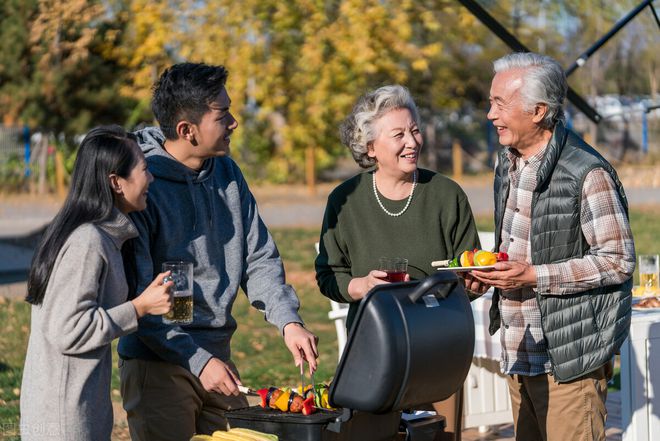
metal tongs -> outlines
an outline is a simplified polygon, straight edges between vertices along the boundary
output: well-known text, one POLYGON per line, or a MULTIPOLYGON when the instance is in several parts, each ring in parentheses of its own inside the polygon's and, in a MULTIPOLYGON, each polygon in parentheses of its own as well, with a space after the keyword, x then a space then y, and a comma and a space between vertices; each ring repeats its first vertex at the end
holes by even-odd
MULTIPOLYGON (((259 396, 256 390, 246 386, 242 385, 238 385, 238 389, 240 393, 247 395, 255 396, 259 396)), ((303 361, 300 365, 300 386, 301 396, 304 392, 305 380, 304 358, 303 361)), ((312 393, 315 394, 315 385, 314 374, 310 369, 310 376, 312 388, 312 393)))
MULTIPOLYGON (((304 393, 305 381, 304 357, 300 365, 300 387, 301 395, 305 394, 304 393)), ((316 395, 315 389, 315 385, 314 374, 312 370, 310 368, 310 377, 312 388, 312 394, 316 395)))
POLYGON ((238 385, 238 391, 246 395, 257 396, 259 396, 259 394, 253 389, 242 385, 238 385))

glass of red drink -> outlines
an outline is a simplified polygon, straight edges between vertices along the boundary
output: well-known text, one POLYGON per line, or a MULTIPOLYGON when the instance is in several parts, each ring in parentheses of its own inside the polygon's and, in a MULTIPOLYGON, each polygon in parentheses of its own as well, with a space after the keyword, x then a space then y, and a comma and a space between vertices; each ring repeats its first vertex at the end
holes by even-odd
POLYGON ((379 258, 379 270, 383 271, 387 273, 387 281, 394 283, 399 282, 403 282, 405 278, 407 272, 408 260, 404 258, 394 257, 396 258, 384 257, 379 258))

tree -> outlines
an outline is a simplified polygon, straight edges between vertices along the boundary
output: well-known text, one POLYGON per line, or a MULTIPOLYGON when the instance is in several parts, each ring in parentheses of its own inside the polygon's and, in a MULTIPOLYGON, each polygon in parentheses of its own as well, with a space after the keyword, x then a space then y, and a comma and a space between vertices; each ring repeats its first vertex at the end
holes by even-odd
POLYGON ((329 167, 344 150, 338 143, 337 127, 359 95, 369 89, 390 83, 411 84, 413 93, 425 102, 430 87, 435 91, 432 102, 457 106, 457 100, 448 99, 451 91, 460 89, 461 78, 452 78, 452 68, 433 70, 439 66, 451 66, 452 53, 444 50, 442 39, 450 35, 457 46, 462 39, 470 39, 470 31, 450 23, 467 19, 468 13, 451 3, 441 2, 361 0, 332 1, 310 0, 249 0, 239 3, 227 0, 208 0, 188 14, 187 21, 197 23, 190 30, 189 38, 180 41, 182 58, 227 65, 230 72, 229 91, 233 99, 232 105, 240 116, 243 127, 237 143, 240 158, 257 159, 267 165, 263 177, 279 180, 300 180, 304 174, 305 158, 312 148, 319 168, 329 167))
POLYGON ((30 36, 30 24, 37 12, 37 0, 7 0, 0 4, 0 41, 2 45, 0 52, 0 107, 3 113, 3 122, 7 125, 19 124, 21 111, 27 100, 28 80, 31 72, 29 34, 30 36))
POLYGON ((178 0, 124 0, 115 3, 114 15, 121 24, 122 31, 115 34, 112 40, 106 43, 106 57, 114 60, 126 70, 126 74, 121 80, 118 92, 122 97, 132 100, 134 104, 125 122, 128 127, 133 127, 139 122, 152 119, 149 105, 152 86, 164 69, 175 61, 179 46, 178 40, 186 37, 185 12, 190 2, 178 0))
POLYGON ((107 15, 102 2, 82 0, 42 0, 37 2, 16 2, 23 5, 14 9, 13 21, 27 25, 27 33, 16 32, 18 38, 13 44, 16 49, 11 53, 18 54, 17 62, 9 73, 12 81, 2 85, 0 92, 3 100, 10 103, 5 117, 28 124, 34 128, 40 128, 59 136, 69 137, 84 132, 94 124, 123 122, 127 102, 116 93, 118 79, 122 73, 120 66, 113 60, 105 57, 103 53, 103 45, 119 31, 115 26, 114 17, 107 15))

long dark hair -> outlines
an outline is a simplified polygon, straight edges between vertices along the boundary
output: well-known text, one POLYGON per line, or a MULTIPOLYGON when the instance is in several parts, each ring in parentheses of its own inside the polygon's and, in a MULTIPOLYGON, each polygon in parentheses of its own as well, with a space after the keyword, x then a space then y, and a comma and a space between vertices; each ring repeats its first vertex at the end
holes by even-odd
POLYGON ((42 303, 55 261, 62 247, 72 232, 81 225, 87 223, 98 223, 108 218, 114 208, 114 199, 109 177, 112 173, 120 177, 127 178, 139 160, 137 143, 134 136, 118 125, 94 127, 84 138, 79 148, 75 162, 68 195, 61 209, 47 228, 32 261, 28 282, 28 294, 25 301, 35 305, 42 303))

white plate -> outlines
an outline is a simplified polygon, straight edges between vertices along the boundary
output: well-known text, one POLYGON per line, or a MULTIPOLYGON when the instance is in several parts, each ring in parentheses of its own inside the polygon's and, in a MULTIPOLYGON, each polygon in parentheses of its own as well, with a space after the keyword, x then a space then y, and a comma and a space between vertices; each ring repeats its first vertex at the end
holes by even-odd
POLYGON ((465 272, 476 270, 481 271, 492 269, 496 266, 494 265, 489 265, 485 266, 479 266, 457 267, 443 267, 435 268, 439 271, 465 272))

